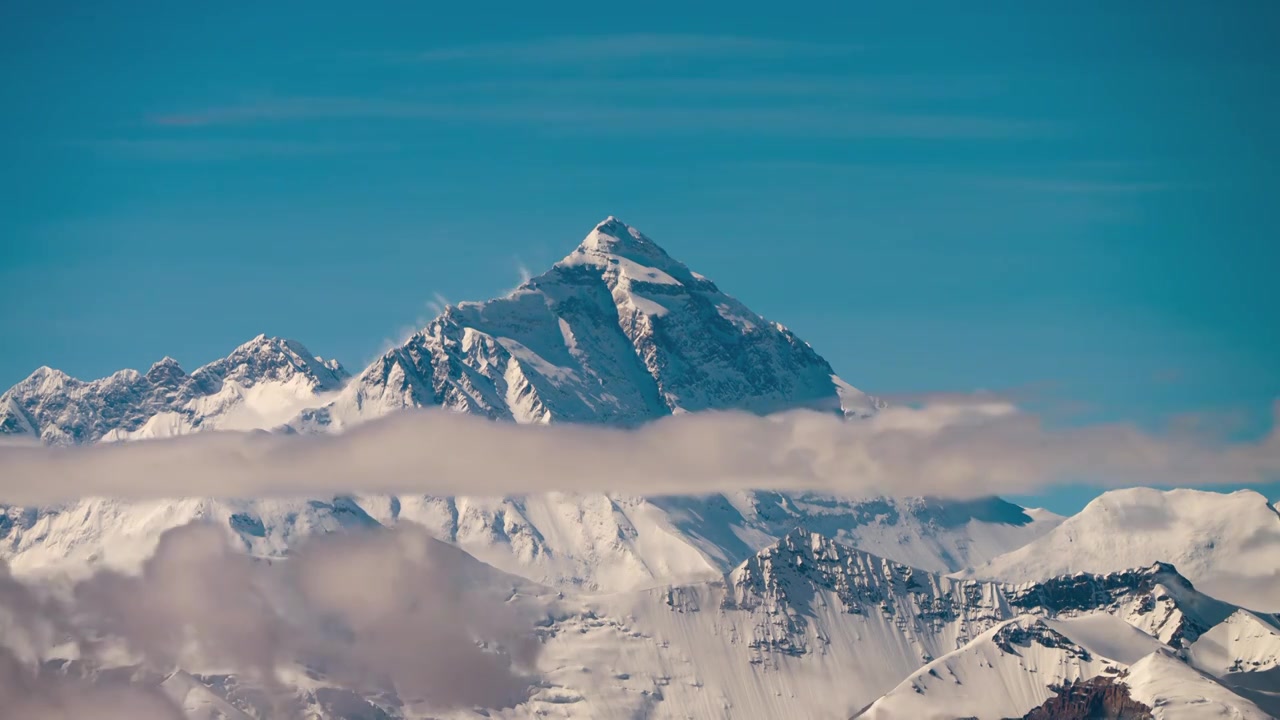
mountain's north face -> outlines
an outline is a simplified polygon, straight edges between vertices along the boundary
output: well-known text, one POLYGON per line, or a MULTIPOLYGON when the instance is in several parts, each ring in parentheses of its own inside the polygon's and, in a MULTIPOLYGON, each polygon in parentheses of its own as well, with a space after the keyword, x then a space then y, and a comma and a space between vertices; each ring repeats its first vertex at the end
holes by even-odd
POLYGON ((761 414, 799 407, 864 416, 878 409, 880 403, 838 380, 828 362, 785 327, 759 316, 675 259, 639 231, 611 217, 600 223, 570 255, 504 297, 488 301, 453 305, 421 331, 373 363, 332 403, 303 413, 295 424, 301 429, 346 425, 407 407, 439 406, 516 422, 568 421, 631 425, 673 413, 715 409, 741 409, 761 414))
POLYGON ((208 429, 274 428, 287 423, 297 430, 334 430, 405 408, 436 406, 516 422, 565 421, 633 425, 668 414, 709 409, 737 409, 763 413, 802 407, 866 417, 882 404, 838 379, 827 361, 782 325, 764 319, 671 256, 639 231, 611 217, 597 225, 570 255, 503 298, 453 305, 405 343, 383 355, 352 380, 338 363, 315 357, 298 342, 259 336, 224 358, 187 374, 169 357, 142 373, 126 369, 101 380, 83 382, 43 367, 0 397, 0 434, 32 436, 52 445, 183 434, 208 429))

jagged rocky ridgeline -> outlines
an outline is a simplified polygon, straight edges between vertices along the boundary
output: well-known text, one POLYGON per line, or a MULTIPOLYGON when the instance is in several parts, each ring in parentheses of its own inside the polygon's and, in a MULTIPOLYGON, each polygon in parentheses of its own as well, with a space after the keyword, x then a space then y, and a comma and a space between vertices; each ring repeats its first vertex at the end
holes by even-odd
POLYGON ((600 223, 570 255, 503 298, 453 305, 402 345, 376 360, 331 400, 325 395, 340 388, 348 376, 336 362, 319 360, 297 342, 260 337, 186 376, 173 360, 165 359, 144 374, 124 370, 100 381, 82 382, 44 367, 0 397, 0 432, 31 435, 51 443, 78 443, 184 433, 215 428, 246 429, 256 417, 261 428, 287 422, 301 430, 342 427, 404 408, 437 406, 519 422, 567 421, 633 424, 676 412, 736 408, 761 413, 803 407, 861 416, 872 413, 882 404, 838 379, 827 361, 782 325, 766 320, 669 255, 644 234, 611 217, 600 223), (238 405, 252 408, 237 422, 210 422, 231 413, 238 405), (253 397, 253 388, 288 386, 274 397, 253 397))
POLYGON ((269 427, 284 422, 318 397, 341 390, 350 376, 338 362, 314 356, 298 342, 261 335, 238 347, 226 357, 200 367, 188 374, 169 356, 157 362, 145 373, 124 369, 108 377, 86 382, 44 366, 0 396, 0 434, 36 438, 47 444, 77 444, 185 434, 209 430, 245 430, 269 427))

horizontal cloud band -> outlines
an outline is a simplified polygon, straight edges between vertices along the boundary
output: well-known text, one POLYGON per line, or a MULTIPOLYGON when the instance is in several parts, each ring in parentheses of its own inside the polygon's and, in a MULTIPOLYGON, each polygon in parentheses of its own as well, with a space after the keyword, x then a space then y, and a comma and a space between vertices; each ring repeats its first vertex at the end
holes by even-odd
POLYGON ((48 504, 88 496, 132 498, 301 496, 350 492, 500 495, 555 491, 600 491, 648 494, 697 494, 746 488, 963 497, 1034 490, 1054 483, 1086 481, 1101 485, 1167 485, 1256 482, 1280 477, 1280 429, 1255 442, 1227 444, 1187 435, 1156 435, 1122 423, 1051 430, 1036 417, 1002 401, 961 402, 953 398, 919 407, 892 407, 867 420, 849 421, 805 410, 765 417, 733 412, 694 413, 665 418, 632 430, 580 425, 526 426, 433 410, 401 413, 336 435, 292 435, 261 433, 209 433, 173 439, 71 448, 0 446, 0 502, 21 505, 48 504))

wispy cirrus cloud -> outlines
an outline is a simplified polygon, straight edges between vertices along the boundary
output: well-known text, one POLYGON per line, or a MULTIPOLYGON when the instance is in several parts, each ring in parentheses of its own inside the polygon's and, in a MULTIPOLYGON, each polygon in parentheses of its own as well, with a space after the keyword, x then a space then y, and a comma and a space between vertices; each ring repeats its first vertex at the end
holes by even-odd
MULTIPOLYGON (((1130 168, 1117 168, 1119 173, 1107 167, 1083 166, 1079 163, 1058 163, 1029 166, 1016 162, 1002 172, 998 169, 975 170, 938 165, 931 162, 852 162, 841 160, 768 160, 737 162, 730 165, 756 171, 769 170, 818 174, 831 179, 874 179, 878 182, 906 181, 931 183, 954 192, 960 189, 1010 196, 1054 198, 1072 198, 1080 200, 1129 201, 1187 188, 1184 184, 1135 176, 1130 168)), ((1030 123, 1022 129, 1029 134, 1038 131, 1053 132, 1056 128, 1030 123)))
POLYGON ((318 141, 279 139, 229 138, 119 138, 72 143, 104 157, 118 157, 141 158, 163 161, 200 161, 271 157, 303 157, 394 152, 400 149, 399 144, 384 142, 318 141))
POLYGON ((821 56, 848 54, 859 49, 854 45, 796 41, 732 35, 645 33, 567 36, 433 48, 404 58, 421 62, 456 62, 460 61, 542 63, 565 63, 676 57, 721 57, 744 56, 752 57, 821 56))
POLYGON ((1172 184, 1166 182, 1085 178, 1015 177, 983 176, 979 175, 971 178, 973 182, 999 189, 1066 195, 1142 195, 1161 192, 1174 188, 1172 184))
POLYGON ((607 100, 615 112, 630 107, 657 110, 667 107, 698 107, 710 99, 737 104, 729 109, 784 108, 807 102, 809 111, 820 112, 856 103, 882 105, 896 100, 943 101, 959 98, 978 99, 998 94, 1003 86, 995 79, 981 76, 950 77, 944 78, 914 75, 866 77, 773 74, 743 76, 662 76, 498 78, 432 84, 430 99, 410 99, 306 96, 261 98, 246 102, 151 115, 149 124, 176 127, 190 127, 295 121, 313 119, 412 118, 499 115, 504 107, 512 113, 545 110, 563 102, 577 116, 585 98, 593 99, 592 108, 607 100))
POLYGON ((685 99, 712 98, 753 98, 783 101, 787 99, 866 100, 925 100, 982 99, 1004 92, 1004 85, 998 78, 976 75, 940 77, 914 74, 865 76, 808 73, 802 74, 752 72, 746 75, 625 75, 609 77, 568 77, 564 76, 510 77, 444 83, 436 86, 439 90, 463 94, 496 92, 538 97, 628 97, 639 95, 678 97, 685 99))
POLYGON ((339 98, 295 98, 243 105, 209 108, 151 117, 153 125, 173 127, 199 127, 298 122, 313 120, 419 120, 458 121, 602 133, 655 134, 705 132, 836 137, 940 139, 1025 137, 1049 130, 1042 123, 998 116, 835 108, 819 103, 776 106, 755 105, 702 107, 661 103, 615 103, 604 105, 578 102, 504 101, 473 100, 448 102, 339 98))
POLYGON ((191 127, 237 125, 317 119, 364 118, 421 118, 446 116, 453 111, 450 105, 425 102, 412 102, 365 98, 325 97, 292 97, 288 98, 274 98, 239 104, 202 108, 190 111, 153 115, 148 120, 153 125, 173 127, 191 127))

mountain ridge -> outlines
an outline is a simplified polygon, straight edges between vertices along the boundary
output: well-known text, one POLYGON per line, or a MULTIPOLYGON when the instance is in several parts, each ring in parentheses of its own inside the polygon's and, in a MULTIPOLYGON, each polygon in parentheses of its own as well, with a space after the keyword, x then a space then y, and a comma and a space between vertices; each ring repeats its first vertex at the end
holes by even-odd
POLYGON ((29 436, 49 445, 161 437, 209 429, 333 430, 408 407, 436 406, 518 422, 566 421, 634 425, 672 413, 731 408, 764 414, 801 407, 866 417, 885 405, 840 379, 825 359, 781 324, 763 318, 670 255, 641 232, 612 216, 599 223, 565 258, 500 298, 448 305, 434 320, 352 376, 338 362, 322 360, 296 341, 260 335, 189 374, 168 355, 144 373, 126 369, 96 380, 82 381, 45 366, 0 395, 0 435, 29 436), (271 399, 269 411, 233 422, 210 421, 236 406, 254 405, 240 393, 266 381, 288 383, 276 368, 253 354, 272 354, 307 380, 271 399))
POLYGON ((840 380, 826 360, 782 325, 766 320, 672 257, 643 233, 611 216, 597 225, 569 255, 500 298, 450 305, 428 325, 369 365, 332 403, 302 412, 291 424, 302 431, 336 429, 405 408, 432 405, 518 422, 562 421, 633 425, 672 413, 729 408, 760 413, 803 407, 860 416, 869 416, 885 404, 840 380))
MULTIPOLYGON (((1260 717, 1212 671, 1255 670, 1230 680, 1258 678, 1277 663, 1271 631, 1252 633, 1227 648, 1218 641, 1239 636, 1236 627, 1271 628, 1277 620, 1209 602, 1223 617, 1205 617, 1213 631, 1193 639, 1186 635, 1161 642, 1143 616, 1169 617, 1161 603, 1189 617, 1207 600, 1164 564, 1107 576, 1053 578, 1038 589, 959 579, 904 566, 801 528, 794 530, 716 579, 615 593, 587 594, 529 586, 459 552, 478 586, 493 586, 518 614, 534 619, 539 645, 538 677, 528 700, 506 711, 428 712, 440 717, 678 718, 848 717, 864 707, 874 711, 869 717, 897 717, 895 687, 921 688, 938 718, 960 706, 946 691, 958 686, 1006 698, 999 706, 984 702, 964 706, 977 717, 1018 717, 1050 699, 1060 683, 1122 672, 1159 651, 1219 707, 1240 709, 1249 718, 1260 717), (1075 604, 1019 603, 1018 597, 1060 597, 1057 585, 1094 588, 1074 595, 1075 604), (1185 594, 1171 595, 1166 588, 1187 585, 1185 594)), ((405 700, 388 689, 351 688, 321 671, 300 668, 286 676, 291 700, 310 707, 321 720, 347 718, 349 707, 382 718, 413 717, 405 700)), ((252 679, 183 666, 179 691, 192 710, 256 696, 252 679)), ((1151 677, 1132 687, 1134 697, 1167 710, 1194 706, 1194 698, 1151 677)))
POLYGON ((1106 572, 1160 561, 1174 564, 1191 580, 1221 599, 1256 610, 1271 612, 1280 611, 1280 515, 1264 496, 1250 489, 1224 493, 1187 489, 1159 490, 1147 488, 1131 488, 1104 492, 1076 514, 1037 540, 963 573, 965 577, 1013 581, 1032 580, 1081 572, 1106 572))
POLYGON ((338 361, 319 358, 296 341, 259 334, 224 357, 205 364, 189 374, 169 355, 154 363, 144 374, 128 368, 102 378, 84 381, 45 365, 0 395, 0 435, 31 437, 47 444, 75 444, 166 436, 207 429, 250 429, 275 422, 279 414, 297 412, 290 407, 341 388, 350 376, 338 361))
MULTIPOLYGON (((802 406, 858 419, 875 413, 885 404, 839 379, 825 359, 782 325, 768 321, 671 256, 644 234, 612 217, 598 224, 565 258, 501 298, 452 305, 402 344, 375 360, 338 390, 336 382, 302 383, 296 398, 304 407, 290 419, 278 413, 256 427, 330 433, 405 408, 438 406, 494 419, 519 422, 589 422, 628 427, 673 413, 735 408, 759 413, 802 406)), ((535 581, 614 590, 652 584, 674 577, 712 576, 805 519, 886 555, 933 570, 958 570, 1023 544, 1057 522, 1057 517, 1043 512, 1032 518, 1007 503, 953 505, 887 498, 853 499, 815 495, 746 492, 693 498, 638 498, 599 494, 499 498, 410 496, 366 498, 369 513, 394 523, 389 507, 508 572, 524 572, 535 581)), ((154 513, 100 527, 92 521, 95 512, 126 512, 120 507, 81 508, 91 520, 81 522, 69 508, 39 509, 10 509, 8 554, 21 566, 36 562, 15 557, 31 551, 49 562, 102 555, 95 547, 106 542, 135 547, 111 536, 153 526, 154 513), (57 540, 37 549, 31 543, 57 526, 57 540)), ((226 427, 216 420, 251 399, 233 386, 229 400, 179 397, 134 411, 122 425, 103 422, 92 432, 46 433, 74 441, 141 439, 226 427), (208 407, 223 415, 200 416, 208 407)), ((300 504, 291 516, 270 505, 213 503, 203 512, 256 519, 240 528, 295 518, 280 528, 326 528, 342 524, 329 516, 332 498, 315 498, 321 505, 300 504)), ((245 543, 272 553, 283 551, 275 539, 293 536, 265 526, 260 536, 237 534, 245 543)), ((300 359, 311 355, 289 342, 259 338, 247 345, 267 343, 300 359)), ((188 384, 176 363, 160 362, 154 371, 188 384)), ((198 509, 184 501, 162 516, 176 520, 198 509)), ((322 372, 300 360, 296 364, 314 376, 322 372)))

